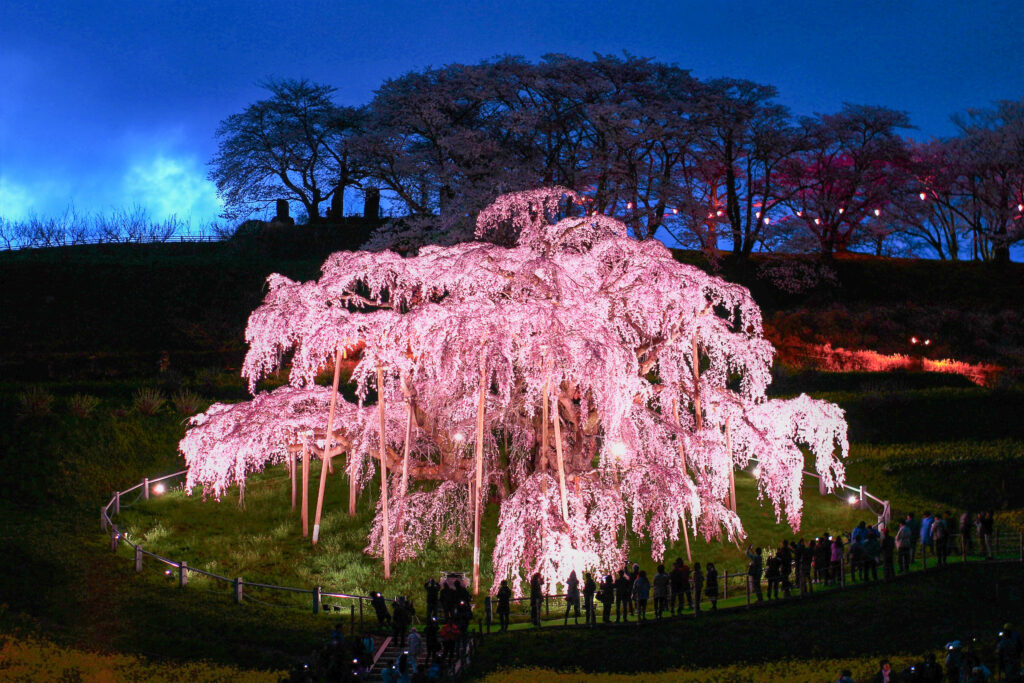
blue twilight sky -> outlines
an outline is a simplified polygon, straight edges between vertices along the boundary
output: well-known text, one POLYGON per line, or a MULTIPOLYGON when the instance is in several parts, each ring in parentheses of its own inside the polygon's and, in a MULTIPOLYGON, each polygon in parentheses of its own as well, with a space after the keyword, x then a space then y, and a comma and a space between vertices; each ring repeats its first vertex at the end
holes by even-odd
POLYGON ((782 102, 801 114, 835 111, 844 102, 881 105, 908 111, 921 138, 953 135, 950 113, 1024 96, 1024 2, 1020 0, 741 0, 644 2, 522 0, 481 2, 330 1, 50 0, 5 0, 0 3, 0 217, 51 216, 73 205, 79 212, 107 212, 139 203, 156 219, 175 213, 198 224, 215 218, 220 208, 205 166, 215 150, 214 131, 219 121, 262 96, 256 82, 266 76, 305 77, 337 86, 340 103, 365 104, 381 81, 413 69, 516 53, 534 61, 544 53, 559 52, 577 56, 625 51, 690 68, 697 77, 741 77, 777 86, 782 102))

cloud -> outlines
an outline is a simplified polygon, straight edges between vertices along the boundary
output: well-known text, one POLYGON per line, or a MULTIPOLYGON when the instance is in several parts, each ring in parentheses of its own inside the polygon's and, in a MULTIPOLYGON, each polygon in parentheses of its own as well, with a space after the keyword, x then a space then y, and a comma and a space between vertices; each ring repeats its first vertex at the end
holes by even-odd
POLYGON ((148 159, 132 164, 125 173, 122 180, 122 190, 124 194, 124 206, 139 205, 147 209, 152 219, 161 220, 173 215, 184 220, 192 219, 193 225, 215 219, 222 209, 222 204, 217 196, 215 185, 205 178, 204 168, 191 157, 174 157, 160 153, 148 159))

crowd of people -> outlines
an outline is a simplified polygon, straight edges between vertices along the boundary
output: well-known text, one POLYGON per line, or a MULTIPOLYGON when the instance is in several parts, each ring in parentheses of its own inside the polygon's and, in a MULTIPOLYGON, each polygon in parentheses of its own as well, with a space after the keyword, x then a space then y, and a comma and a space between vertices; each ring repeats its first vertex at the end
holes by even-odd
MULTIPOLYGON (((860 523, 846 535, 825 533, 812 539, 783 540, 775 549, 747 546, 746 592, 756 602, 812 593, 817 586, 874 581, 891 579, 929 557, 940 567, 952 553, 973 554, 975 536, 981 553, 987 559, 993 558, 993 514, 964 512, 957 520, 950 512, 934 515, 927 510, 919 520, 912 512, 894 525, 860 523)), ((704 609, 717 610, 721 587, 719 572, 713 562, 689 564, 679 557, 668 570, 663 563, 650 575, 636 563, 630 563, 613 573, 597 577, 588 572, 579 577, 574 570, 563 582, 565 606, 562 622, 596 626, 599 616, 603 623, 647 622, 649 609, 655 620, 704 609)), ((441 680, 465 651, 473 618, 473 599, 460 579, 431 580, 424 585, 426 609, 421 634, 414 625, 417 613, 412 602, 402 596, 389 602, 379 593, 370 594, 379 629, 390 633, 401 654, 390 661, 379 663, 382 680, 400 682, 441 680)), ((327 644, 292 680, 358 680, 373 670, 377 644, 371 634, 345 639, 340 623, 327 644)), ((941 665, 927 660, 896 675, 883 662, 877 681, 941 681, 941 665)), ((954 643, 946 657, 945 670, 958 672, 959 678, 947 678, 950 683, 984 680, 973 676, 972 651, 954 643)), ((545 581, 539 572, 530 576, 529 611, 531 624, 540 628, 546 600, 545 581)), ((1005 643, 1001 642, 1000 671, 1019 671, 1021 637, 1007 624, 1005 643)), ((494 604, 500 631, 508 631, 514 595, 508 581, 501 581, 494 604)))
MULTIPOLYGON (((946 644, 944 648, 945 655, 941 663, 933 652, 927 653, 923 659, 908 666, 901 671, 896 671, 889 660, 883 659, 880 663, 878 672, 869 680, 873 683, 987 683, 995 677, 1002 683, 1020 683, 1023 679, 1021 673, 1021 659, 1024 654, 1024 641, 1012 623, 1006 623, 998 634, 994 648, 989 655, 991 667, 985 663, 980 645, 976 640, 965 643, 955 640, 946 644)), ((850 670, 843 670, 835 683, 857 683, 850 670)))

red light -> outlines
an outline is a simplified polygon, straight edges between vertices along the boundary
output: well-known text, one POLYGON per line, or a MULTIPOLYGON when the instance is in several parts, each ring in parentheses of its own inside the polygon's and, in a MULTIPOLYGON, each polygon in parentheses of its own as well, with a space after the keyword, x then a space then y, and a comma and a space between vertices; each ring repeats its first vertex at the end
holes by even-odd
POLYGON ((922 201, 926 200, 927 196, 925 192, 921 192, 919 195, 920 200, 922 201))
POLYGON ((910 341, 911 341, 912 344, 917 344, 918 342, 918 340, 915 335, 915 337, 912 337, 910 341))
POLYGON ((673 214, 678 214, 678 208, 673 208, 672 211, 673 214))
POLYGON ((632 202, 628 202, 627 205, 627 209, 633 209, 633 204, 632 202))
POLYGON ((881 215, 881 210, 880 209, 876 209, 874 210, 874 214, 876 217, 881 215))

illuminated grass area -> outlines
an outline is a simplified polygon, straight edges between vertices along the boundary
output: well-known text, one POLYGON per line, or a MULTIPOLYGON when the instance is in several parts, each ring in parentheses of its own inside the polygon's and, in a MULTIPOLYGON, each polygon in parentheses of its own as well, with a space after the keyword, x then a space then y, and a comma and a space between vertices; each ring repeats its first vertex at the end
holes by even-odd
MULTIPOLYGON (((381 561, 363 553, 372 517, 370 492, 364 492, 356 519, 347 517, 347 490, 338 474, 329 478, 320 541, 314 550, 301 535, 299 512, 290 509, 290 488, 285 467, 276 467, 248 481, 244 510, 230 494, 220 501, 185 495, 179 488, 148 502, 141 501, 121 515, 122 528, 145 549, 221 575, 242 577, 247 581, 305 588, 321 585, 325 590, 365 595, 372 590, 421 598, 425 579, 442 571, 470 569, 471 545, 456 546, 435 542, 419 558, 394 564, 390 583, 383 583, 381 561)), ((751 544, 774 547, 784 538, 805 537, 809 539, 825 532, 846 534, 859 520, 876 521, 872 512, 855 510, 832 497, 820 497, 815 484, 805 487, 804 529, 797 535, 784 523, 776 524, 773 510, 757 501, 755 480, 742 472, 736 478, 738 506, 751 544)), ((716 563, 720 573, 745 571, 747 561, 734 543, 690 538, 693 561, 716 563)), ((486 588, 491 582, 490 553, 496 529, 498 506, 491 503, 484 518, 483 581, 486 588)), ((630 539, 630 559, 651 572, 656 568, 647 544, 630 539)), ((682 538, 665 555, 666 564, 686 555, 682 538)), ((313 465, 311 482, 320 474, 317 465, 313 465)), ((253 594, 260 599, 270 599, 261 592, 253 594)), ((309 597, 291 598, 305 604, 309 597)), ((288 598, 274 593, 275 602, 288 598)), ((197 576, 194 581, 211 581, 197 576)))

